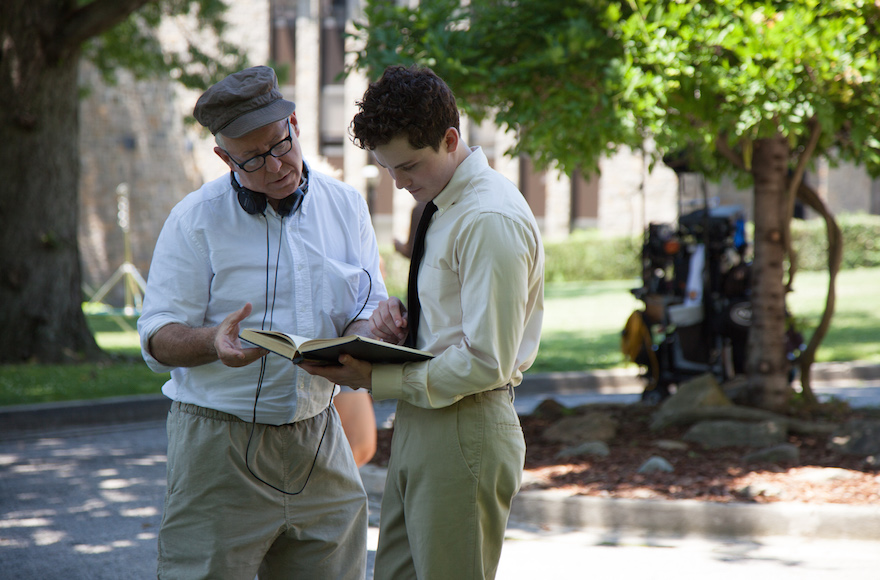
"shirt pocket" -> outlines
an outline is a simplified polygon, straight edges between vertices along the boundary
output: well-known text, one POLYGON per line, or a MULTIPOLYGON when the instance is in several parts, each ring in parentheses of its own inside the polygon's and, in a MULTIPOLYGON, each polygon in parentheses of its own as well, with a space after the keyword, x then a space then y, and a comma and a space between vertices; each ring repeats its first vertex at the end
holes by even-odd
POLYGON ((421 309, 429 328, 434 329, 449 327, 460 326, 462 322, 461 291, 461 285, 457 272, 444 268, 438 268, 424 263, 420 265, 419 280, 419 292, 421 309))
POLYGON ((325 259, 324 266, 322 289, 322 294, 319 300, 323 307, 323 315, 329 318, 338 335, 360 310, 359 291, 361 276, 366 276, 364 270, 358 266, 331 259, 325 259))

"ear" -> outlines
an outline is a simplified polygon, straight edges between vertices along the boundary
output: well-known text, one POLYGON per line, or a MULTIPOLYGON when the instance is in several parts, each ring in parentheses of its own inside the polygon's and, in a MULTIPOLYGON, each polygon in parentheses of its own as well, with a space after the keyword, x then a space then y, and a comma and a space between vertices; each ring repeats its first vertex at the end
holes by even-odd
POLYGON ((295 111, 291 113, 289 120, 294 133, 297 138, 300 136, 300 130, 298 124, 298 122, 295 111))
POLYGON ((453 153, 457 150, 461 140, 458 130, 453 127, 449 127, 446 131, 443 138, 443 142, 446 148, 448 153, 453 153))
POLYGON ((223 160, 226 164, 231 166, 231 160, 224 150, 218 146, 215 146, 213 149, 214 153, 223 160))
POLYGON ((236 171, 237 168, 232 161, 225 151, 218 146, 215 146, 213 150, 217 156, 221 158, 227 165, 231 171, 236 171))

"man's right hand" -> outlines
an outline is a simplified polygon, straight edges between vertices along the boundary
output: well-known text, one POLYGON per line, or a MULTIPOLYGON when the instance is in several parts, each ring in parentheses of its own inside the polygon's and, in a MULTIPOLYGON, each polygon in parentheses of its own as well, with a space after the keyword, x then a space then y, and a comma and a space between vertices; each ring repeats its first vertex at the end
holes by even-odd
POLYGON ((196 367, 220 360, 225 366, 240 367, 252 363, 269 352, 260 348, 243 348, 238 336, 240 322, 246 318, 252 310, 252 306, 248 303, 241 309, 227 316, 221 324, 216 326, 192 328, 181 323, 171 323, 160 328, 148 341, 148 351, 161 364, 172 367, 196 367))
POLYGON ((369 319, 371 332, 374 336, 383 341, 402 345, 408 333, 408 326, 407 321, 406 310, 399 298, 393 297, 379 303, 369 319))
POLYGON ((218 326, 214 341, 214 347, 220 361, 225 365, 231 367, 240 367, 248 365, 270 352, 261 348, 244 348, 239 337, 240 331, 240 322, 246 318, 252 312, 252 303, 247 303, 244 307, 226 317, 222 323, 218 326))

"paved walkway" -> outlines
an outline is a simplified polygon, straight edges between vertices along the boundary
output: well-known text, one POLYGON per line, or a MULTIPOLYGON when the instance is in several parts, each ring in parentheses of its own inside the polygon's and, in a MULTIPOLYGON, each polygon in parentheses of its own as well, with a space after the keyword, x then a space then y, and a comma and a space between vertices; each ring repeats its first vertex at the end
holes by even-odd
MULTIPOLYGON (((742 578, 745 573, 761 579, 876 579, 880 534, 880 506, 728 505, 675 501, 635 501, 570 497, 554 492, 525 492, 515 502, 498 578, 515 580, 529 578, 584 578, 608 574, 623 578, 742 578)), ((168 405, 160 396, 107 402, 0 410, 0 568, 3 578, 123 579, 155 577, 156 540, 165 482, 165 448, 164 415, 168 405)), ((609 373, 605 376, 564 375, 533 377, 518 390, 516 404, 520 412, 528 412, 549 395, 568 405, 610 400, 637 401, 642 386, 630 373, 609 373)), ((816 390, 824 396, 845 396, 857 405, 880 405, 880 367, 857 367, 817 373, 816 390)), ((362 473, 371 498, 371 549, 375 549, 376 527, 384 471, 368 466, 362 473)), ((387 420, 388 408, 378 403, 377 414, 387 420)))

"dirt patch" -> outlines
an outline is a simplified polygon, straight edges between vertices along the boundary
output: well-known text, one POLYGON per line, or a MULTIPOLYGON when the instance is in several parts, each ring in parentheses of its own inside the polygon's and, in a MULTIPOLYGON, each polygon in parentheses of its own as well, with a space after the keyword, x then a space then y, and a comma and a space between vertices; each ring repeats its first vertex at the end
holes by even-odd
MULTIPOLYGON (((828 436, 789 435, 788 442, 799 448, 799 460, 795 463, 744 464, 742 458, 751 449, 739 448, 708 450, 680 441, 686 428, 674 427, 653 433, 648 427, 654 408, 638 403, 629 404, 591 405, 564 411, 569 414, 588 411, 606 413, 618 421, 618 433, 608 444, 610 452, 606 458, 597 456, 557 459, 557 454, 566 446, 546 441, 541 435, 554 419, 533 415, 521 417, 527 448, 523 489, 554 489, 568 491, 575 495, 641 499, 686 499, 717 502, 744 502, 755 503, 786 502, 852 504, 877 504, 880 500, 880 466, 866 461, 866 457, 846 455, 827 449, 828 436), (674 467, 673 473, 638 474, 639 468, 652 456, 662 457, 674 467)), ((811 417, 842 423, 850 418, 880 418, 880 410, 860 411, 838 406, 823 408, 811 417)), ((378 452, 371 463, 387 466, 392 429, 379 431, 378 452)))

